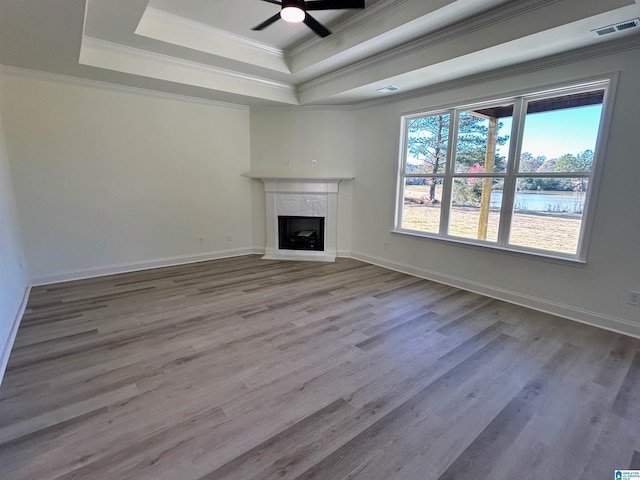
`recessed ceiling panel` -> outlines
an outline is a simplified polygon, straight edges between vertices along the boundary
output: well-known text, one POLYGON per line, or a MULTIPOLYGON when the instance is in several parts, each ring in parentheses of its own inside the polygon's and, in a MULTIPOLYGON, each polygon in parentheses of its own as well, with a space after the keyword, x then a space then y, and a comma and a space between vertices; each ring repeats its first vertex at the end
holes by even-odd
POLYGON ((282 103, 287 104, 357 103, 381 96, 377 89, 394 84, 404 93, 441 82, 603 42, 622 36, 640 38, 639 29, 599 37, 590 30, 640 16, 640 3, 629 0, 367 0, 365 11, 313 13, 335 33, 320 40, 303 25, 289 25, 280 21, 259 33, 250 29, 278 11, 279 6, 262 0, 51 0, 0 0, 0 63, 140 87, 228 101, 233 98, 244 104, 282 103))
MULTIPOLYGON (((148 6, 170 13, 245 37, 249 39, 281 49, 287 49, 315 37, 305 24, 290 24, 283 21, 279 21, 261 31, 252 31, 251 29, 265 20, 279 12, 280 6, 259 0, 151 0, 148 6)), ((357 13, 357 10, 351 11, 313 11, 313 17, 329 27, 357 13)), ((380 0, 369 0, 367 4, 373 4, 380 0)))
POLYGON ((222 57, 280 72, 290 73, 284 51, 275 47, 260 43, 230 32, 149 6, 145 11, 135 31, 136 34, 149 38, 222 57))

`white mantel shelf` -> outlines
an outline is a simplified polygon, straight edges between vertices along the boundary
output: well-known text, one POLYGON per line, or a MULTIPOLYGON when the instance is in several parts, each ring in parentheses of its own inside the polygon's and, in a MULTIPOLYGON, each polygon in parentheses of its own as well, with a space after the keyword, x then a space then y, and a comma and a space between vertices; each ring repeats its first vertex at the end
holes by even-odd
POLYGON ((267 180, 273 180, 296 181, 332 181, 353 180, 355 177, 339 176, 326 177, 322 176, 295 176, 273 175, 264 175, 256 174, 250 173, 252 174, 244 174, 244 176, 254 179, 267 180))
POLYGON ((315 177, 263 175, 250 174, 249 177, 264 181, 266 200, 266 236, 267 242, 263 259, 272 260, 299 260, 333 262, 337 254, 337 218, 338 186, 342 180, 352 180, 353 177, 315 177), (278 215, 293 216, 324 217, 324 251, 287 250, 279 248, 278 221, 278 215))

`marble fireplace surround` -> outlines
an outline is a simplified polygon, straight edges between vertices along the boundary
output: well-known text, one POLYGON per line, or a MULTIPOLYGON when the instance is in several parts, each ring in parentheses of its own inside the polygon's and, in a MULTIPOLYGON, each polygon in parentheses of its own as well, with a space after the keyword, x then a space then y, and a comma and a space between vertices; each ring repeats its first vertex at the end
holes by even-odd
POLYGON ((296 260, 334 262, 337 255, 337 235, 338 193, 339 185, 342 180, 352 180, 347 177, 323 178, 297 178, 267 177, 261 176, 260 179, 264 182, 266 205, 266 243, 264 259, 273 260, 296 260), (278 231, 278 216, 299 216, 324 217, 324 251, 287 250, 279 248, 278 231))

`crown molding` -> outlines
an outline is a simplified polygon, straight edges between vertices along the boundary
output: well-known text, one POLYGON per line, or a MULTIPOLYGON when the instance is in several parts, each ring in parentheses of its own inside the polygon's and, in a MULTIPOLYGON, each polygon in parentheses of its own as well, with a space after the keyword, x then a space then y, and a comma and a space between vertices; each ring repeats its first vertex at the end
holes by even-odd
POLYGON ((258 66, 283 73, 291 73, 286 58, 286 52, 278 48, 189 19, 152 7, 148 6, 140 20, 135 31, 136 34, 168 43, 258 66))
POLYGON ((359 104, 319 104, 317 105, 274 105, 254 106, 250 107, 252 111, 262 111, 285 112, 333 112, 342 111, 346 112, 360 110, 359 104))
POLYGON ((165 55, 86 36, 82 40, 79 63, 86 65, 178 83, 200 87, 290 104, 298 104, 296 89, 290 84, 238 72, 165 55))
POLYGON ((237 80, 245 80, 285 90, 294 90, 290 84, 274 80, 243 73, 233 70, 226 69, 171 56, 116 43, 92 37, 84 36, 82 43, 82 47, 94 47, 110 53, 127 54, 136 57, 141 60, 147 59, 161 62, 170 65, 182 66, 200 71, 223 75, 235 78, 237 80))
MULTIPOLYGON (((468 76, 463 77, 459 79, 443 82, 427 87, 380 98, 352 104, 356 109, 362 109, 409 100, 427 95, 469 86, 514 76, 527 74, 546 69, 557 67, 623 52, 640 48, 640 36, 633 36, 592 46, 561 53, 526 62, 468 76)), ((602 78, 605 74, 595 75, 595 78, 602 78)))
POLYGON ((95 88, 120 93, 141 95, 144 96, 218 107, 249 112, 251 107, 245 105, 206 99, 205 98, 176 94, 143 88, 110 83, 102 81, 30 69, 19 67, 0 64, 0 74, 25 78, 30 78, 43 81, 47 81, 88 88, 95 88))
MULTIPOLYGON (((290 60, 292 72, 299 80, 296 84, 303 85, 308 82, 323 78, 324 75, 348 69, 357 62, 375 58, 427 35, 473 19, 499 10, 511 0, 467 0, 464 4, 459 0, 435 0, 428 2, 417 0, 401 0, 396 2, 384 1, 369 7, 362 13, 348 19, 333 28, 332 40, 330 44, 323 44, 317 39, 312 40, 294 50, 295 54, 290 60), (328 45, 337 51, 332 52, 328 45)), ((555 2, 563 0, 544 0, 555 2)), ((539 2, 542 0, 529 0, 539 2)))
POLYGON ((217 37, 223 37, 233 41, 275 56, 283 57, 285 53, 284 50, 273 46, 250 39, 212 26, 158 9, 157 8, 148 6, 145 11, 145 15, 150 15, 159 20, 169 23, 174 23, 192 29, 198 29, 208 34, 212 33, 217 37))
POLYGON ((501 8, 488 11, 451 26, 429 34, 378 55, 362 60, 342 69, 298 85, 298 91, 302 92, 381 65, 397 60, 469 34, 475 31, 480 30, 556 3, 560 3, 563 0, 524 0, 510 3, 501 8))
POLYGON ((351 111, 400 102, 427 95, 503 78, 507 76, 513 76, 535 72, 541 70, 623 52, 640 48, 640 36, 632 36, 543 58, 465 77, 455 80, 444 82, 427 87, 371 100, 347 104, 295 105, 270 105, 250 107, 246 105, 230 103, 136 87, 110 83, 103 81, 0 64, 0 74, 55 82, 84 87, 97 88, 122 93, 129 93, 146 96, 244 111, 257 110, 290 111, 351 111))
MULTIPOLYGON (((350 18, 332 27, 332 36, 337 37, 341 36, 377 18, 386 14, 390 11, 401 6, 410 0, 383 0, 370 7, 365 8, 359 15, 350 18)), ((289 50, 289 55, 293 57, 304 54, 308 50, 315 48, 321 44, 323 40, 322 38, 313 38, 294 48, 289 50)))

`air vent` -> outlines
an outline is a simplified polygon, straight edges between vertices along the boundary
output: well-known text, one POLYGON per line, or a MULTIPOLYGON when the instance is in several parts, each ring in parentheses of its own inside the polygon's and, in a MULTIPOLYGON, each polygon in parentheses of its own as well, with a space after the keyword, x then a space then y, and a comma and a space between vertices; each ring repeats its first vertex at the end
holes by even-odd
POLYGON ((400 89, 399 88, 399 87, 392 85, 391 85, 378 89, 377 90, 378 92, 383 93, 387 93, 394 92, 400 89))
POLYGON ((616 32, 616 29, 613 27, 606 27, 606 28, 595 30, 595 33, 601 36, 616 32))
POLYGON ((620 32, 640 27, 640 19, 632 19, 617 24, 599 28, 598 29, 592 30, 596 35, 601 36, 620 32))
POLYGON ((637 20, 634 20, 626 22, 616 25, 615 29, 619 31, 626 30, 632 28, 637 28, 640 22, 637 20))

